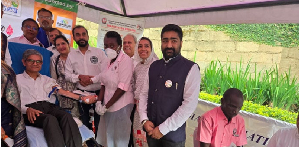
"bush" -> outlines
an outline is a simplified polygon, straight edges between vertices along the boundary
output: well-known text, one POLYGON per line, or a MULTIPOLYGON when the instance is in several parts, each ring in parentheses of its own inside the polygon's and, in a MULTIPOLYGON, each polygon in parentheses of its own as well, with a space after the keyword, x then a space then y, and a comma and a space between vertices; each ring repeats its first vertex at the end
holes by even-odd
POLYGON ((223 31, 228 34, 232 38, 239 41, 251 41, 256 42, 261 44, 265 44, 273 46, 292 47, 298 47, 299 45, 299 24, 225 24, 223 25, 207 25, 207 27, 211 28, 214 30, 219 31, 223 31))
MULTIPOLYGON (((289 123, 296 124, 298 113, 292 112, 285 110, 280 109, 276 107, 274 108, 267 106, 256 104, 251 101, 249 101, 245 100, 243 105, 242 110, 252 113, 253 113, 268 117, 271 117, 275 119, 284 121, 289 123)), ((200 99, 209 101, 215 103, 220 104, 220 99, 221 101, 222 96, 216 95, 211 95, 207 93, 203 92, 202 91, 199 95, 199 97, 200 99)))
POLYGON ((242 68, 242 64, 241 60, 239 66, 236 65, 233 69, 230 63, 223 64, 219 61, 211 61, 210 65, 206 68, 204 72, 205 76, 202 78, 201 90, 214 95, 222 95, 229 88, 238 88, 243 92, 245 99, 261 105, 268 105, 275 108, 275 107, 293 111, 298 111, 299 107, 299 85, 294 77, 291 80, 290 72, 280 75, 277 68, 273 68, 264 72, 262 71, 257 72, 255 64, 255 69, 254 76, 251 76, 250 71, 250 62, 247 63, 246 69, 242 68))

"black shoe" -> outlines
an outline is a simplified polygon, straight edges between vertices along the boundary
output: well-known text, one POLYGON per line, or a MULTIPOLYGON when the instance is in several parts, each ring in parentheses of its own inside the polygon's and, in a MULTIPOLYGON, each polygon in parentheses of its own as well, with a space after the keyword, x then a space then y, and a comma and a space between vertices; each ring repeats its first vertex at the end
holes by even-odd
POLYGON ((104 147, 95 141, 97 140, 93 139, 95 138, 92 138, 88 139, 86 142, 85 140, 85 144, 89 147, 104 147))

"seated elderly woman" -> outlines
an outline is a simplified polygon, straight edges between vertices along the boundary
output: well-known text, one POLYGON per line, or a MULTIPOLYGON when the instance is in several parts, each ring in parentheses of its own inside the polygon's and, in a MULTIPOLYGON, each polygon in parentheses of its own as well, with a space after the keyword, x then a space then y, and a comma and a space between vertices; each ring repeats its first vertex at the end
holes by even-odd
POLYGON ((84 97, 64 90, 57 84, 55 80, 39 73, 41 69, 43 61, 43 57, 39 52, 35 50, 29 49, 23 53, 22 63, 26 67, 25 71, 21 74, 17 75, 17 79, 18 89, 20 93, 21 103, 21 111, 24 117, 25 124, 40 128, 43 128, 45 138, 48 146, 51 147, 57 146, 58 147, 65 147, 63 146, 71 147, 75 146, 78 147, 82 146, 82 139, 78 127, 76 123, 70 114, 62 109, 58 106, 54 104, 55 98, 54 94, 58 94, 69 97, 73 99, 85 102, 89 99, 89 101, 95 101, 98 97, 93 95, 84 97))

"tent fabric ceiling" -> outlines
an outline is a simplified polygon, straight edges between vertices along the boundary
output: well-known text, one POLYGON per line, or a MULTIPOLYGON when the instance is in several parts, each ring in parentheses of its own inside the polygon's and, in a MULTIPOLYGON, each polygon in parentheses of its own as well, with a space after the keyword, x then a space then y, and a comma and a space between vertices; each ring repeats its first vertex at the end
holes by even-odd
POLYGON ((168 23, 176 23, 180 25, 190 25, 213 24, 242 23, 299 23, 299 0, 184 0, 186 1, 178 0, 107 0, 72 0, 79 2, 84 2, 86 6, 80 6, 111 14, 134 18, 145 18, 145 28, 152 27, 161 27, 168 23))
POLYGON ((152 1, 146 0, 74 0, 80 2, 85 2, 86 6, 105 11, 109 13, 113 13, 128 17, 140 16, 143 17, 154 15, 170 13, 185 13, 210 10, 213 11, 225 9, 240 9, 252 7, 263 7, 275 5, 298 4, 300 0, 184 0, 186 1, 178 0, 150 0, 152 1))
POLYGON ((224 7, 240 5, 252 4, 257 3, 268 2, 277 1, 275 0, 204 0, 198 1, 200 0, 184 0, 186 1, 178 0, 152 0, 151 2, 148 0, 124 0, 126 11, 128 16, 135 16, 152 14, 156 14, 170 12, 188 12, 192 10, 194 11, 197 10, 201 11, 201 9, 217 8, 224 7))

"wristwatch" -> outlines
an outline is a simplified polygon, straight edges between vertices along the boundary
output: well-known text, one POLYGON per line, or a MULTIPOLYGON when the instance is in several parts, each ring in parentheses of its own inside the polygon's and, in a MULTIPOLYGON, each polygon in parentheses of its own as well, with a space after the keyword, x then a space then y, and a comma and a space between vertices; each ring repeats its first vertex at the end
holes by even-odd
POLYGON ((142 121, 142 126, 144 126, 144 124, 149 120, 147 119, 146 119, 142 121))
POLYGON ((79 95, 78 101, 81 103, 82 103, 82 99, 83 95, 79 95))

